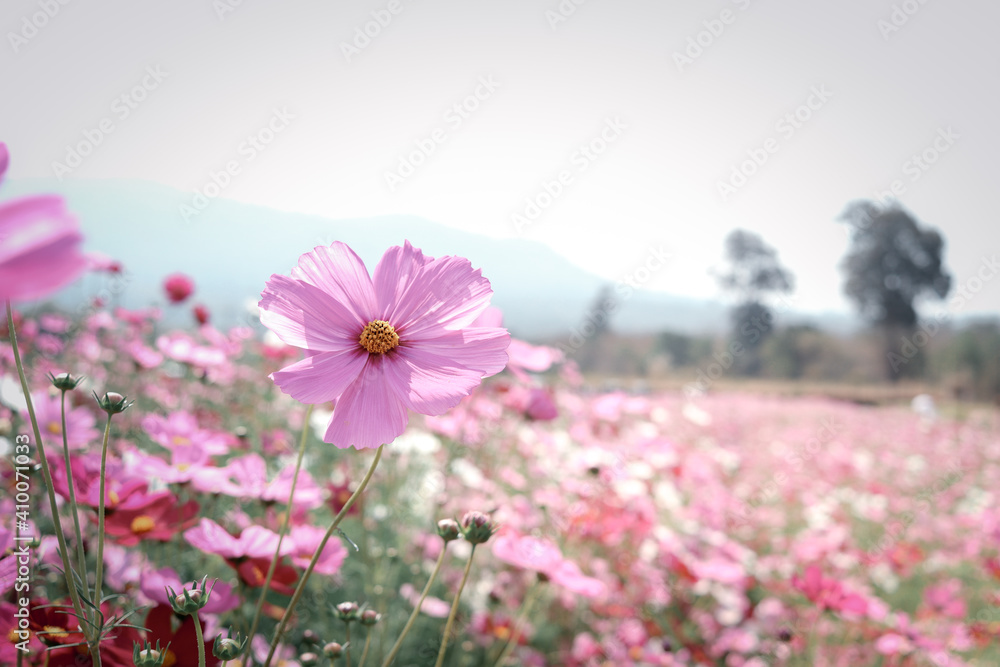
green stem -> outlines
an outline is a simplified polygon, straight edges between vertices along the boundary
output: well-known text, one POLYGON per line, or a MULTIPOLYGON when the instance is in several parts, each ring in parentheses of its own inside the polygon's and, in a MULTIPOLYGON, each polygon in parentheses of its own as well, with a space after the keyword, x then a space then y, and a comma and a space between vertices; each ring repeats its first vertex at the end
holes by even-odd
POLYGON ((446 542, 442 548, 432 573, 402 632, 393 646, 388 656, 383 663, 382 667, 389 667, 399 650, 405 637, 411 628, 419 614, 423 602, 427 596, 440 570, 445 557, 448 543, 446 542))
POLYGON ((86 564, 82 532, 79 520, 75 491, 75 487, 71 467, 71 463, 68 445, 68 438, 66 420, 65 404, 66 390, 61 390, 61 425, 63 442, 64 460, 66 472, 69 496, 69 502, 73 517, 77 550, 78 566, 86 582, 86 564))
POLYGON ((103 557, 105 537, 105 504, 106 482, 106 462, 112 416, 109 411, 107 418, 103 440, 99 491, 98 522, 98 544, 94 596, 93 600, 95 607, 99 608, 102 594, 103 574, 103 557))
POLYGON ((76 617, 80 623, 80 627, 89 646, 94 667, 101 667, 98 639, 94 637, 81 604, 58 511, 58 507, 42 439, 40 433, 17 342, 10 301, 8 299, 6 306, 8 329, 15 361, 38 452, 44 480, 47 490, 53 522, 64 570, 64 575, 76 617))
POLYGON ((206 667, 206 656, 204 638, 199 618, 197 612, 191 615, 194 622, 198 647, 199 667, 206 667))
POLYGON ((541 589, 540 583, 536 583, 528 593, 522 606, 522 610, 515 622, 512 634, 508 642, 501 652, 498 658, 494 664, 494 667, 501 667, 509 656, 516 647, 521 635, 522 629, 530 612, 539 596, 538 594, 541 589))
POLYGON ((344 648, 345 652, 345 667, 351 667, 350 640, 350 623, 346 623, 346 631, 344 648))
MULTIPOLYGON (((280 558, 280 552, 283 541, 287 533, 291 516, 295 492, 303 458, 309 430, 309 422, 314 406, 309 404, 305 413, 296 463, 284 519, 279 532, 279 538, 275 552, 268 569, 262 589, 257 602, 250 630, 247 636, 253 639, 261 618, 262 610, 268 590, 280 558)), ((252 653, 250 645, 249 641, 244 655, 244 660, 248 666, 252 666, 252 653)))
POLYGON ((361 656, 358 667, 364 667, 365 662, 368 654, 371 642, 372 631, 370 626, 367 632, 366 639, 361 656))
POLYGON ((367 486, 381 458, 385 446, 383 443, 377 450, 373 462, 358 488, 354 492, 337 515, 315 551, 309 565, 303 575, 276 629, 264 667, 270 667, 274 654, 290 619, 293 611, 304 591, 306 585, 327 543, 349 510, 367 486))
POLYGON ((473 544, 468 561, 464 570, 462 579, 455 595, 442 638, 442 641, 435 665, 435 667, 441 667, 443 663, 451 631, 457 612, 461 595, 468 578, 471 568, 477 544, 473 544))

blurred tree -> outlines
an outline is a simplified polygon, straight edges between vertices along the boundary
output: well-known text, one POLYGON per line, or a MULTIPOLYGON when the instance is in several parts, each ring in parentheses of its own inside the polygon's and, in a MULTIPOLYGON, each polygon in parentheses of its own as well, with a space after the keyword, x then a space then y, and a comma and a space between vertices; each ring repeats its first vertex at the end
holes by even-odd
POLYGON ((735 229, 725 239, 725 252, 729 270, 717 277, 721 287, 735 296, 737 302, 730 314, 733 341, 742 344, 742 351, 733 361, 733 371, 748 375, 759 375, 762 363, 757 348, 773 331, 773 314, 766 302, 770 294, 791 292, 794 287, 794 279, 791 273, 779 264, 776 250, 764 243, 762 237, 746 230, 735 229))
POLYGON ((918 322, 915 301, 928 292, 944 299, 951 288, 951 277, 942 266, 944 240, 937 230, 920 227, 911 215, 895 204, 885 207, 871 201, 857 201, 850 203, 840 219, 851 224, 851 245, 841 265, 846 275, 844 292, 857 306, 863 317, 882 330, 885 343, 886 376, 894 382, 904 375, 915 375, 919 370, 919 364, 910 364, 911 358, 919 355, 906 355, 904 349, 918 322))

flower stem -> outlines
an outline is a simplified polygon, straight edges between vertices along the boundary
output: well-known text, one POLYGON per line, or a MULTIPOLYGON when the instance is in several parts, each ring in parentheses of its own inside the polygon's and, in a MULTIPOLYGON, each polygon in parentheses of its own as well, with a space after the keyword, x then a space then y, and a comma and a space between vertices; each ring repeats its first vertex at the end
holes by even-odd
POLYGON ((105 504, 106 482, 106 462, 112 415, 108 413, 103 440, 99 492, 98 519, 98 544, 96 568, 95 587, 93 600, 95 607, 99 608, 102 594, 103 572, 103 557, 105 537, 105 504))
POLYGON ((309 565, 303 575, 276 629, 264 667, 270 667, 274 654, 294 610, 315 567, 327 543, 349 510, 360 496, 369 482, 381 458, 385 446, 383 443, 377 450, 373 461, 368 471, 360 484, 334 519, 314 553, 309 565))
POLYGON ((426 597, 440 570, 446 554, 447 546, 446 542, 442 548, 432 573, 402 632, 393 646, 388 656, 383 663, 382 667, 389 667, 401 647, 403 640, 414 623, 420 611, 422 604, 426 597))
POLYGON ((77 552, 78 565, 82 578, 86 583, 86 564, 82 534, 78 513, 74 482, 71 467, 71 463, 68 445, 65 405, 66 391, 61 390, 61 425, 63 442, 64 460, 67 479, 70 507, 74 524, 77 552))
POLYGON ((350 649, 351 645, 350 638, 350 622, 346 626, 346 631, 344 648, 345 654, 345 667, 351 667, 351 656, 350 649))
POLYGON ((366 636, 366 641, 360 658, 358 667, 364 667, 365 662, 368 654, 371 642, 372 631, 370 626, 366 636))
POLYGON ((42 439, 40 433, 17 342, 10 301, 6 300, 7 324, 15 362, 35 440, 47 492, 56 535, 68 590, 77 619, 80 623, 80 627, 88 644, 95 667, 100 667, 101 663, 98 645, 98 639, 94 637, 81 604, 66 543, 59 516, 55 493, 42 439))
POLYGON ((539 595, 538 594, 541 589, 540 583, 536 583, 529 591, 522 606, 522 610, 515 622, 511 636, 508 642, 501 652, 493 667, 501 667, 504 663, 512 651, 516 648, 522 632, 523 627, 539 595))
MULTIPOLYGON (((255 634, 260 621, 263 605, 279 560, 282 543, 287 533, 291 517, 295 491, 302 463, 309 430, 309 422, 314 406, 310 404, 305 412, 294 474, 292 480, 285 516, 279 532, 279 538, 275 552, 268 569, 262 589, 257 602, 248 637, 253 638, 255 634)), ((252 662, 250 642, 247 642, 244 660, 249 666, 252 662)))
POLYGON ((191 615, 194 622, 198 648, 199 667, 206 667, 206 656, 204 638, 199 617, 198 616, 197 612, 191 615))
POLYGON ((443 633, 441 646, 436 660, 435 667, 440 667, 443 663, 451 631, 458 609, 460 598, 469 575, 477 544, 472 544, 472 549, 468 561, 464 570, 462 579, 454 598, 447 622, 443 633))

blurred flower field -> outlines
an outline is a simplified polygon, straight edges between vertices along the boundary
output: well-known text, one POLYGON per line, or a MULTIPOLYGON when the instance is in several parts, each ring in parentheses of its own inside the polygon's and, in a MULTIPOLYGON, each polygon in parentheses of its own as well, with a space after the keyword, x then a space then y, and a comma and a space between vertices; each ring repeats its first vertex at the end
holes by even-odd
MULTIPOLYGON (((381 615, 375 626, 353 626, 354 665, 370 631, 369 664, 382 664, 445 547, 441 570, 394 664, 434 665, 446 616, 471 548, 463 539, 444 543, 435 523, 473 510, 486 512, 500 529, 478 552, 457 611, 448 665, 541 665, 998 665, 1000 551, 1000 445, 995 414, 984 413, 959 421, 814 399, 592 393, 558 352, 513 341, 510 365, 441 417, 412 417, 404 434, 388 445, 370 484, 323 553, 280 647, 276 664, 329 664, 322 647, 348 638, 334 605, 353 601, 381 615)), ((194 333, 163 329, 157 312, 95 308, 78 322, 56 314, 14 317, 60 504, 67 505, 66 469, 61 454, 60 394, 45 377, 67 371, 87 378, 67 395, 66 430, 89 567, 94 565, 101 441, 105 417, 90 392, 116 391, 136 403, 112 419, 107 466, 105 581, 119 597, 105 603, 107 615, 140 607, 131 620, 150 631, 120 628, 103 644, 104 664, 131 665, 134 639, 171 642, 167 664, 196 665, 192 619, 172 613, 163 587, 218 580, 200 617, 207 643, 228 630, 247 632, 285 514, 300 432, 306 429, 306 454, 291 510, 290 530, 270 586, 256 643, 261 663, 274 627, 333 513, 341 508, 371 462, 371 453, 322 443, 330 406, 319 404, 305 425, 306 408, 278 390, 266 376, 300 357, 298 350, 246 327, 220 332, 207 323, 194 333)), ((40 476, 31 475, 31 534, 44 536, 34 550, 30 652, 22 664, 76 664, 77 648, 41 650, 78 641, 64 615, 40 605, 67 599, 40 476)), ((17 405, 16 376, 6 330, 3 357, 4 504, 1 625, 15 639, 14 435, 30 431, 17 405)), ((14 665, 17 657, 13 641, 0 647, 0 663, 14 665)))

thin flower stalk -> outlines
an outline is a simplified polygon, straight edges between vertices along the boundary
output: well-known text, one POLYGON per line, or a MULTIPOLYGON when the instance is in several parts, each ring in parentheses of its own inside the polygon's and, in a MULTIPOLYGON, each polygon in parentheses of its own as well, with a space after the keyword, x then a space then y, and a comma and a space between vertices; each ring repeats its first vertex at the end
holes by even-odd
POLYGON ((443 545, 431 575, 424 588, 418 601, 400 635, 393 646, 388 656, 383 663, 382 667, 389 667, 400 649, 403 641, 418 616, 421 609, 422 605, 439 573, 445 557, 447 548, 447 544, 443 545))
POLYGON ((469 576, 477 544, 472 544, 472 548, 459 586, 456 592, 442 638, 441 646, 436 660, 435 667, 441 667, 443 663, 452 629, 462 593, 469 576))
POLYGON ((294 610, 315 567, 327 543, 347 513, 366 488, 381 458, 385 445, 383 444, 378 447, 373 461, 368 471, 360 484, 334 519, 315 551, 309 565, 301 578, 285 611, 275 631, 264 666, 269 667, 273 658, 278 645, 294 610))

